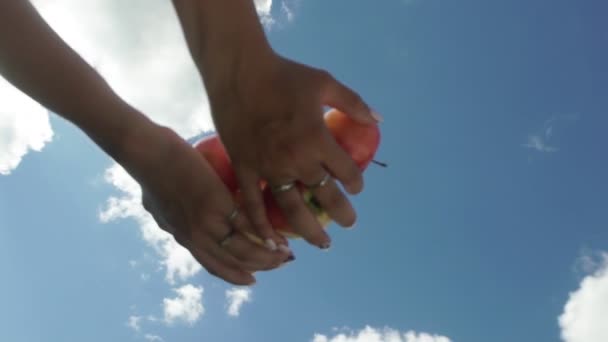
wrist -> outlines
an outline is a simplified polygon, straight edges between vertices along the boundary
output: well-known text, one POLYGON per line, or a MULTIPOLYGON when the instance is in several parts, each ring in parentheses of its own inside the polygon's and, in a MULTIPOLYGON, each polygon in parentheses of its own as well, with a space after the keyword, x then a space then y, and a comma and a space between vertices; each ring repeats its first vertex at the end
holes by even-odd
POLYGON ((89 107, 91 109, 84 115, 82 115, 83 120, 78 120, 74 123, 82 130, 106 153, 117 162, 121 164, 133 158, 132 146, 143 143, 140 137, 143 131, 151 130, 151 127, 155 125, 150 119, 120 99, 116 97, 89 107))
POLYGON ((257 13, 253 0, 239 0, 235 1, 213 0, 206 1, 194 0, 172 0, 179 17, 191 55, 201 74, 206 90, 210 96, 216 93, 222 94, 233 86, 241 70, 250 68, 246 66, 267 59, 273 52, 257 13))

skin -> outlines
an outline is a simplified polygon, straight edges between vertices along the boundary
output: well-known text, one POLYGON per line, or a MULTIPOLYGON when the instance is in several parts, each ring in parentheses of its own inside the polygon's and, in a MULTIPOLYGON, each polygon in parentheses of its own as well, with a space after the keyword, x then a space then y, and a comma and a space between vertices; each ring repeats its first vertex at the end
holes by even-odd
MULTIPOLYGON (((313 68, 287 59, 274 52, 266 38, 252 1, 198 0, 173 0, 192 56, 201 74, 209 96, 215 126, 232 160, 244 200, 244 208, 258 235, 268 240, 281 241, 267 220, 258 183, 261 178, 271 185, 280 185, 296 180, 312 185, 318 183, 328 172, 335 178, 325 186, 314 190, 314 195, 333 220, 344 227, 352 226, 356 219, 356 214, 350 202, 338 186, 340 182, 348 193, 357 194, 363 190, 363 178, 360 170, 349 156, 335 141, 323 122, 323 105, 337 108, 362 123, 376 124, 380 119, 356 93, 335 79, 326 71, 313 68)), ((276 199, 290 225, 310 243, 323 249, 329 248, 331 240, 304 202, 296 188, 277 194, 276 199)))
MULTIPOLYGON (((233 162, 245 200, 243 211, 232 223, 227 218, 235 207, 232 197, 208 163, 189 145, 169 128, 159 126, 120 98, 97 73, 50 28, 27 0, 0 0, 0 73, 15 86, 48 109, 68 120, 84 132, 104 151, 120 164, 141 186, 144 194, 143 203, 160 227, 171 233, 209 273, 235 285, 249 285, 255 281, 253 272, 273 269, 293 258, 285 240, 272 230, 266 217, 258 182, 262 178, 274 185, 300 179, 305 184, 315 184, 329 171, 337 180, 313 192, 333 220, 345 226, 353 225, 356 216, 351 204, 338 187, 339 181, 350 194, 361 192, 363 185, 361 173, 352 160, 334 141, 322 121, 322 104, 334 107, 365 123, 376 123, 370 110, 357 94, 337 81, 327 72, 297 63, 276 54, 268 44, 251 0, 173 0, 193 59, 202 76, 210 100, 214 122, 233 162), (253 232, 268 242, 266 249, 245 237, 244 232, 253 232), (237 232, 226 246, 220 248, 219 243, 233 226, 237 232)), ((278 195, 277 200, 290 224, 309 242, 322 248, 329 248, 330 239, 305 206, 298 192, 293 190, 278 195)))

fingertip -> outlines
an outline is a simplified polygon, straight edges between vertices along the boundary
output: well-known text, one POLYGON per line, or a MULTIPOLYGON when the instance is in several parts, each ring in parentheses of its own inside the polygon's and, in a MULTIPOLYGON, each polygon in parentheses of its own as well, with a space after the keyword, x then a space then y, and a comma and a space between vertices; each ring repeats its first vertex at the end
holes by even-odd
POLYGON ((322 250, 327 250, 330 248, 331 244, 331 240, 329 236, 325 233, 323 231, 322 235, 307 240, 309 243, 317 247, 322 250))
POLYGON ((364 183, 362 177, 360 177, 346 184, 344 184, 344 189, 351 195, 356 195, 360 194, 363 190, 364 187, 364 183))
POLYGON ((384 122, 384 120, 383 116, 378 113, 377 111, 373 110, 372 109, 370 114, 373 119, 378 123, 380 123, 384 122))
POLYGON ((265 244, 264 244, 267 249, 271 251, 276 251, 278 248, 277 244, 272 238, 268 238, 265 240, 265 244))

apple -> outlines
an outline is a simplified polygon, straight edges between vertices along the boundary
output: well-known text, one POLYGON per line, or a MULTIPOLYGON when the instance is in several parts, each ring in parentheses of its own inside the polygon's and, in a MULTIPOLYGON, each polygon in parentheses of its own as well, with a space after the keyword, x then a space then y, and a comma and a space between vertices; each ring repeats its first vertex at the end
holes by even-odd
POLYGON ((206 159, 220 178, 230 191, 231 193, 235 194, 239 188, 237 179, 229 157, 222 142, 217 134, 207 136, 193 145, 199 153, 206 159))
MULTIPOLYGON (((331 110, 323 117, 326 125, 339 145, 350 155, 361 170, 365 170, 373 159, 380 142, 380 132, 378 126, 374 124, 362 124, 355 121, 347 115, 337 110, 331 110)), ((228 155, 218 135, 213 134, 194 144, 197 150, 210 164, 234 196, 238 204, 241 198, 237 180, 228 155)), ((262 180, 259 187, 263 190, 263 196, 268 218, 273 228, 288 238, 296 238, 300 237, 288 224, 270 189, 262 180)), ((304 201, 316 217, 323 228, 327 227, 332 220, 315 198, 312 192, 305 188, 303 184, 298 183, 297 187, 303 197, 304 201)), ((255 241, 261 243, 260 239, 254 236, 249 236, 255 241)))

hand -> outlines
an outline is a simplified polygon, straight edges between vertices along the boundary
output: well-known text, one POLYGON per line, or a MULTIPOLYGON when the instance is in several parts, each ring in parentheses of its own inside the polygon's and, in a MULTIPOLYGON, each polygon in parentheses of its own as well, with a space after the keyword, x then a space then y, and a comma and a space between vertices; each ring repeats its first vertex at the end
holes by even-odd
MULTIPOLYGON (((260 179, 267 181, 270 186, 281 186, 298 181, 310 187, 317 200, 335 222, 343 226, 352 226, 356 219, 356 214, 350 202, 337 185, 338 180, 350 194, 357 194, 363 189, 362 173, 351 158, 335 141, 323 122, 323 106, 327 105, 350 115, 359 122, 376 125, 380 116, 372 112, 360 96, 333 78, 329 73, 288 60, 274 53, 263 53, 241 60, 230 76, 223 75, 219 83, 212 79, 207 81, 209 95, 214 121, 219 134, 232 160, 243 194, 244 203, 249 217, 259 235, 266 239, 277 239, 276 234, 268 222, 258 184, 260 179), (322 186, 316 186, 329 174, 333 177, 322 186)), ((329 248, 331 241, 304 202, 297 189, 275 192, 276 199, 291 226, 310 243, 324 249, 329 248)))
POLYGON ((152 129, 139 129, 136 136, 128 143, 129 151, 124 163, 130 172, 142 187, 144 207, 150 212, 161 228, 173 234, 177 242, 189 250, 197 261, 211 274, 237 285, 251 285, 255 280, 251 273, 256 271, 273 269, 284 263, 291 255, 284 250, 269 251, 245 237, 242 232, 253 232, 246 215, 239 213, 231 218, 235 205, 232 196, 202 156, 191 146, 169 129, 152 124, 152 129))

